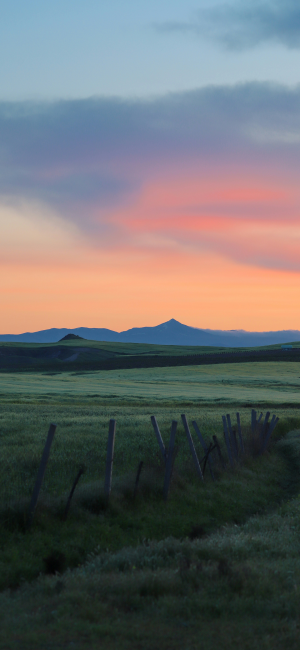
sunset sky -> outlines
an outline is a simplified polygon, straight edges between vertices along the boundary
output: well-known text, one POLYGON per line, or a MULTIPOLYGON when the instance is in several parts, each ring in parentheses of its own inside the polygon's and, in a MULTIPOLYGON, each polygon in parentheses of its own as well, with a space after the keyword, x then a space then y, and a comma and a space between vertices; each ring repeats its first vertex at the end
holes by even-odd
POLYGON ((37 0, 5 0, 1 5, 0 47, 0 333, 17 333, 57 327, 105 327, 119 331, 135 326, 156 325, 172 318, 199 328, 263 330, 300 329, 300 2, 295 0, 163 0, 52 0, 46 4, 37 0))

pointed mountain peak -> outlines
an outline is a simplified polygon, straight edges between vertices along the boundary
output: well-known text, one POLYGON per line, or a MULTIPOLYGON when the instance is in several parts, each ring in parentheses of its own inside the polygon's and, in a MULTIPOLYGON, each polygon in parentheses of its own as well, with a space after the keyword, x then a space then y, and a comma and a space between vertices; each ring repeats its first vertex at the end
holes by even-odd
POLYGON ((157 327, 166 326, 178 325, 182 326, 182 323, 173 318, 169 320, 157 326, 157 327))
POLYGON ((172 330, 184 327, 186 327, 183 325, 178 321, 173 318, 169 320, 156 326, 156 329, 161 329, 165 330, 172 329, 172 330))

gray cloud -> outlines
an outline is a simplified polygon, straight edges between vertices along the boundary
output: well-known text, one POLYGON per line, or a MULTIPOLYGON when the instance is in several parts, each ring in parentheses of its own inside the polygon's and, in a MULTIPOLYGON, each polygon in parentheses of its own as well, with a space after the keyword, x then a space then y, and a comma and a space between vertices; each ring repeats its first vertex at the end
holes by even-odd
POLYGON ((52 103, 0 103, 0 196, 6 198, 31 198, 40 200, 60 211, 62 215, 75 220, 87 229, 90 215, 94 207, 106 209, 123 202, 154 175, 163 174, 174 166, 183 171, 197 162, 198 167, 236 165, 240 167, 283 165, 283 171, 294 170, 300 161, 300 86, 292 90, 282 86, 252 83, 228 87, 209 87, 191 92, 179 93, 142 101, 126 101, 96 98, 52 103))
POLYGON ((281 44, 290 49, 300 48, 300 5, 298 0, 239 0, 231 3, 223 3, 211 8, 199 11, 190 21, 182 22, 166 22, 155 26, 160 32, 177 32, 194 34, 195 36, 212 38, 222 43, 226 48, 234 50, 244 50, 266 42, 281 44))

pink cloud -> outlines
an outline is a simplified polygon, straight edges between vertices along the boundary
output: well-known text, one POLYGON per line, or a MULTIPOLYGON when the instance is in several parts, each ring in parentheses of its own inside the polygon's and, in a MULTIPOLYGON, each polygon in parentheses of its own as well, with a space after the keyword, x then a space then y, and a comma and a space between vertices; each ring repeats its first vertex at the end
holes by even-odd
POLYGON ((300 225, 299 221, 300 201, 300 194, 297 187, 285 184, 284 180, 271 183, 259 176, 246 177, 241 173, 219 178, 203 178, 203 174, 192 179, 178 176, 172 178, 160 179, 145 185, 137 197, 125 207, 109 213, 109 222, 119 234, 119 240, 126 246, 149 248, 161 247, 213 251, 237 261, 261 267, 300 268, 300 225))

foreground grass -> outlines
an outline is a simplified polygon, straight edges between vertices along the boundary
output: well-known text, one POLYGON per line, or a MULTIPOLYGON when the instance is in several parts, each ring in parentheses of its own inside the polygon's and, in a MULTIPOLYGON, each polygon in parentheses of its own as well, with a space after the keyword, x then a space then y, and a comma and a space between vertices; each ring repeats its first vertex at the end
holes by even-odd
POLYGON ((178 539, 206 534, 229 522, 239 523, 245 521, 249 515, 271 509, 294 489, 293 483, 287 484, 290 475, 285 459, 274 449, 273 453, 256 460, 249 460, 244 467, 223 473, 216 484, 208 480, 203 486, 193 474, 191 463, 187 468, 188 479, 178 471, 174 471, 171 493, 167 504, 162 499, 163 473, 158 466, 145 469, 137 498, 133 501, 134 476, 124 477, 116 484, 108 508, 101 494, 101 485, 93 484, 79 488, 68 519, 65 523, 62 516, 65 500, 55 499, 40 502, 32 529, 28 532, 24 527, 26 510, 21 503, 0 513, 1 528, 0 539, 0 589, 17 587, 24 580, 30 580, 47 571, 47 558, 52 555, 64 558, 53 567, 61 572, 68 567, 74 568, 83 563, 90 552, 108 550, 113 552, 129 545, 137 545, 145 541, 160 540, 170 536, 178 539))
POLYGON ((162 650, 182 648, 212 650, 216 648, 274 650, 287 648, 299 649, 300 603, 300 561, 299 557, 300 513, 300 499, 296 498, 268 516, 255 516, 242 526, 227 526, 205 538, 195 540, 170 538, 160 542, 148 542, 135 548, 124 548, 115 554, 107 552, 92 556, 84 566, 60 576, 42 576, 31 585, 25 584, 19 590, 3 592, 0 597, 0 645, 8 650, 70 648, 81 650, 88 648, 162 650))

